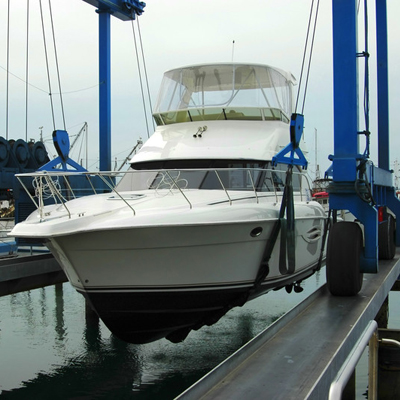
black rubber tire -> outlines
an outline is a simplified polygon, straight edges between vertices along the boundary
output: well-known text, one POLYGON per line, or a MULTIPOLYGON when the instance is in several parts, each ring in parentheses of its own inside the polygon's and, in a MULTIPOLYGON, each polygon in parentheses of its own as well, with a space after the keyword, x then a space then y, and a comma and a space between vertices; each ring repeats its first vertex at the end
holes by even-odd
POLYGON ((326 270, 327 286, 332 295, 339 296, 354 296, 361 290, 363 278, 363 274, 360 271, 360 260, 363 247, 363 235, 360 226, 354 222, 337 222, 330 229, 327 247, 326 270))
POLYGON ((380 223, 378 227, 378 241, 379 255, 379 259, 389 260, 394 258, 396 251, 396 220, 392 215, 388 214, 388 218, 387 221, 380 223))

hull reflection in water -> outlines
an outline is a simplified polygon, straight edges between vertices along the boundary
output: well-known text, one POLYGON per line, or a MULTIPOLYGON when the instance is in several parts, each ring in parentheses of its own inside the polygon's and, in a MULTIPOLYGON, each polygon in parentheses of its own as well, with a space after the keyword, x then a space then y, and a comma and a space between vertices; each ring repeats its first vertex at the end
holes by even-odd
POLYGON ((115 338, 100 320, 85 320, 85 306, 82 296, 76 293, 69 284, 41 289, 0 298, 0 384, 1 398, 17 400, 31 398, 50 399, 95 398, 144 399, 173 399, 206 373, 217 365, 318 286, 319 282, 312 278, 305 282, 303 293, 288 296, 285 291, 274 292, 253 301, 240 308, 232 310, 217 324, 192 333, 184 343, 172 344, 165 340, 143 345, 128 344, 115 338))

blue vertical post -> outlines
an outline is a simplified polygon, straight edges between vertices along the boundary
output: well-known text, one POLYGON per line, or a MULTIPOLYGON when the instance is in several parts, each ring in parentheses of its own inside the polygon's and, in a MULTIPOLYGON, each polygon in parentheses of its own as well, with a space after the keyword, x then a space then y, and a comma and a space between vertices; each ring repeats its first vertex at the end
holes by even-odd
POLYGON ((334 78, 334 146, 333 177, 334 181, 355 181, 356 177, 356 160, 359 151, 358 136, 358 84, 357 61, 356 55, 357 51, 357 0, 333 0, 333 56, 334 78))
POLYGON ((105 10, 98 10, 99 14, 99 91, 99 128, 100 162, 100 171, 111 171, 111 72, 110 49, 110 13, 105 10))
POLYGON ((376 26, 377 48, 377 85, 378 107, 378 166, 383 169, 389 170, 389 114, 388 85, 388 56, 387 33, 387 17, 386 0, 376 0, 376 26))
POLYGON ((330 195, 330 208, 336 210, 347 209, 364 225, 365 245, 360 267, 362 272, 375 273, 378 269, 378 261, 377 210, 365 201, 361 200, 355 188, 357 177, 357 168, 363 156, 359 154, 358 113, 358 77, 357 54, 357 10, 358 0, 332 0, 333 10, 333 36, 334 108, 334 145, 333 168, 333 182, 329 189, 330 195))

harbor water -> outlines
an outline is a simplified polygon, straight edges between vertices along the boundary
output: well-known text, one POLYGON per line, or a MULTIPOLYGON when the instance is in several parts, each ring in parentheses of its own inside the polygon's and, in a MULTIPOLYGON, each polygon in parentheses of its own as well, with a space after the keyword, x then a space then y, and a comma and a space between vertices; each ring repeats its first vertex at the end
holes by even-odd
MULTIPOLYGON (((173 399, 223 360, 325 282, 323 270, 303 283, 304 292, 287 294, 284 290, 269 293, 239 308, 232 310, 216 324, 191 333, 183 343, 173 344, 164 339, 145 345, 128 344, 114 337, 101 321, 85 318, 85 300, 67 283, 20 293, 0 298, 0 399, 173 399)), ((367 383, 366 366, 361 366, 357 376, 357 398, 363 399, 367 383)), ((391 323, 400 324, 392 308, 398 301, 398 293, 394 291, 395 301, 390 301, 391 323)))

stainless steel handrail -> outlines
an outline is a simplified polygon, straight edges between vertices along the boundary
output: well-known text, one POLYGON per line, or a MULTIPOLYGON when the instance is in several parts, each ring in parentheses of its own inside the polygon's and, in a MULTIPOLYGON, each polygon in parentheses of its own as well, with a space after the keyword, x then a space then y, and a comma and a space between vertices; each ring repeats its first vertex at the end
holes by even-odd
POLYGON ((377 390, 378 384, 377 380, 378 358, 378 344, 381 343, 394 345, 400 347, 400 342, 392 339, 378 339, 378 325, 375 320, 370 321, 349 355, 330 387, 329 396, 329 400, 337 400, 341 399, 343 391, 354 371, 356 366, 364 351, 366 346, 369 344, 369 370, 368 399, 371 400, 377 400, 377 390))
MULTIPOLYGON (((44 176, 45 180, 51 191, 54 199, 57 197, 66 210, 68 214, 69 218, 71 218, 71 213, 67 206, 66 205, 66 201, 67 201, 54 184, 54 183, 50 176, 44 176)), ((44 206, 44 202, 42 198, 41 204, 42 204, 42 210, 44 206)), ((40 194, 41 196, 43 198, 43 189, 40 194)), ((74 197, 76 196, 73 193, 72 188, 71 190, 74 197)))
POLYGON ((115 187, 108 183, 106 179, 104 179, 104 177, 99 174, 101 173, 97 173, 97 176, 108 186, 110 190, 116 194, 133 212, 134 216, 136 215, 136 211, 135 210, 116 190, 115 187))
MULTIPOLYGON (((76 190, 70 184, 68 180, 68 176, 85 176, 89 182, 92 191, 96 195, 96 189, 92 182, 91 178, 96 177, 102 180, 107 187, 112 192, 130 208, 136 216, 136 211, 123 196, 118 189, 118 185, 115 185, 114 178, 118 178, 118 175, 124 176, 126 174, 149 172, 158 172, 156 171, 132 171, 117 173, 113 171, 107 172, 85 172, 79 173, 71 171, 53 171, 49 172, 45 171, 15 175, 39 211, 40 218, 43 219, 43 212, 45 193, 46 188, 50 189, 51 194, 56 204, 61 203, 68 213, 70 219, 72 214, 65 203, 69 200, 63 196, 60 188, 55 185, 54 178, 61 177, 66 183, 67 189, 71 197, 76 198, 77 196, 76 190), (36 178, 38 182, 36 196, 39 202, 31 195, 28 188, 23 182, 24 177, 36 178), (107 177, 112 178, 110 183, 107 177)), ((218 171, 247 171, 247 175, 250 180, 251 186, 249 187, 243 187, 243 190, 248 190, 250 187, 254 194, 257 204, 259 203, 260 195, 257 191, 252 174, 255 170, 246 168, 212 169, 205 168, 200 170, 216 174, 220 187, 225 193, 230 205, 234 204, 230 194, 231 190, 236 190, 241 188, 231 188, 225 185, 218 171)), ((159 170, 168 176, 172 185, 177 189, 189 205, 191 210, 193 206, 188 196, 184 192, 185 188, 181 188, 170 172, 176 170, 159 170)), ((268 190, 273 190, 277 203, 278 201, 278 194, 276 185, 271 181, 271 185, 268 190)), ((300 179, 300 197, 302 201, 303 195, 302 191, 303 185, 303 179, 300 179)), ((271 169, 255 169, 260 172, 271 171, 278 171, 271 169)), ((179 171, 187 171, 185 172, 199 171, 199 169, 184 169, 179 171)), ((298 172, 293 173, 297 175, 302 175, 298 172)), ((135 188, 130 189, 135 191, 135 188)))
POLYGON ((221 187, 225 192, 228 198, 230 206, 231 204, 232 206, 232 201, 229 195, 227 190, 224 185, 216 169, 215 171, 214 171, 221 185, 221 187))
POLYGON ((186 200, 188 202, 190 209, 192 209, 192 205, 191 203, 180 187, 177 182, 171 175, 167 170, 166 172, 168 176, 172 181, 174 185, 179 191, 186 200))
MULTIPOLYGON (((353 373, 357 364, 363 353, 368 343, 373 335, 377 332, 378 326, 376 321, 372 320, 368 324, 364 331, 350 353, 342 367, 339 371, 335 379, 332 383, 330 387, 329 394, 329 400, 340 400, 344 389, 346 385, 353 373)), ((369 392, 373 393, 374 388, 369 387, 369 392)))

